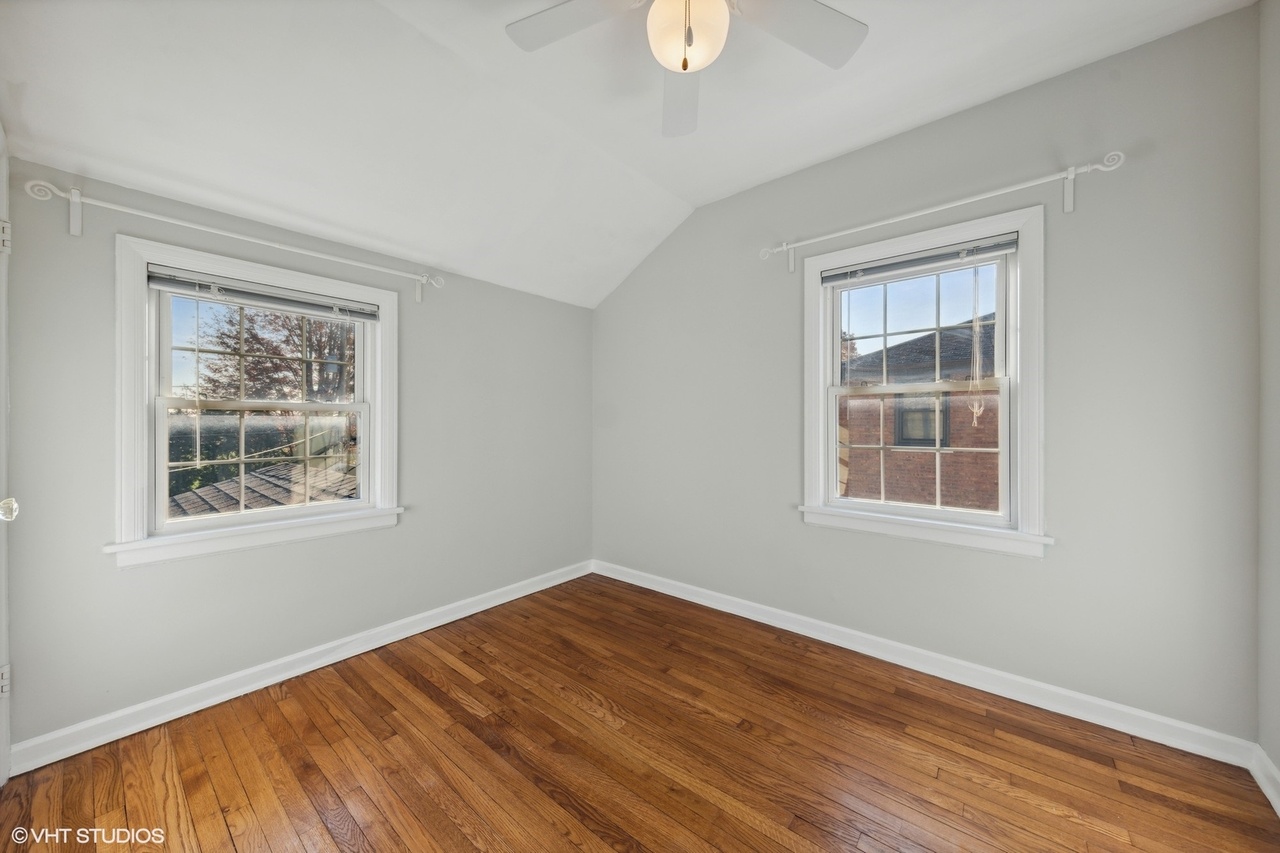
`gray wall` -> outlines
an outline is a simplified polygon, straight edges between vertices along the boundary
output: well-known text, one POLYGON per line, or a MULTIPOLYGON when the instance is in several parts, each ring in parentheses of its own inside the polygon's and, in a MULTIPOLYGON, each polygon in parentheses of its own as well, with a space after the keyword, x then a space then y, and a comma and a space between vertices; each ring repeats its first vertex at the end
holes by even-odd
POLYGON ((417 305, 410 282, 92 207, 86 208, 84 237, 68 237, 66 202, 35 202, 21 188, 32 177, 82 187, 86 195, 340 254, 353 251, 13 160, 13 250, 11 271, 12 489, 22 502, 22 517, 10 530, 14 741, 22 740, 260 663, 590 558, 591 490, 590 467, 591 322, 589 311, 456 276, 417 305), (400 291, 399 498, 406 510, 396 528, 122 570, 100 549, 114 534, 114 240, 117 232, 400 291))
POLYGON ((1259 471, 1273 475, 1262 477, 1260 495, 1261 541, 1259 586, 1260 618, 1260 740, 1274 762, 1280 764, 1280 483, 1274 475, 1280 471, 1280 0, 1264 0, 1261 4, 1261 209, 1262 217, 1261 240, 1262 432, 1259 471))
MULTIPOLYGON (((1081 69, 873 146, 701 208, 595 312, 595 557, 849 627, 1251 739, 1257 735, 1258 397, 1258 9, 1250 8, 1081 69), (802 282, 781 256, 761 263, 759 248, 937 204, 1096 159, 1115 148, 1130 156, 1121 171, 1079 179, 1077 213, 1064 216, 1057 184, 863 235, 864 242, 1031 204, 1046 204, 1046 476, 1049 531, 1058 540, 1042 561, 803 525, 796 508, 801 499, 802 282)), ((848 238, 818 247, 823 252, 852 244, 848 238)))

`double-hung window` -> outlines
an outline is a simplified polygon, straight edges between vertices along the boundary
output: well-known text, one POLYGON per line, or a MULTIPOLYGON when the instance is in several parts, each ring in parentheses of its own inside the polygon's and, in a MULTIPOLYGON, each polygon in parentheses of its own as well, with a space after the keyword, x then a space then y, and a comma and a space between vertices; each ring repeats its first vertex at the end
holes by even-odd
POLYGON ((1042 554, 1045 543, 1040 496, 1040 345, 1042 273, 1042 213, 1036 208, 810 258, 806 262, 806 500, 802 511, 807 522, 1030 555, 1042 554))
POLYGON ((119 419, 120 473, 119 540, 108 548, 122 565, 254 546, 395 524, 394 333, 396 298, 392 292, 123 237, 117 246, 121 393, 119 419))

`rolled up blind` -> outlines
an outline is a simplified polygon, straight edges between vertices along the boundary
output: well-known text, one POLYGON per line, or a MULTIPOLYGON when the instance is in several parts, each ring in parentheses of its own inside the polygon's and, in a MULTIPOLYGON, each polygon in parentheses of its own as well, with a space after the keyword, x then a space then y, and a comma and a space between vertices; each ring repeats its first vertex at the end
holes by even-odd
POLYGON ((155 289, 199 299, 218 300, 230 300, 249 306, 329 318, 337 316, 353 319, 378 320, 379 306, 279 287, 172 268, 153 264, 148 266, 148 285, 155 289))

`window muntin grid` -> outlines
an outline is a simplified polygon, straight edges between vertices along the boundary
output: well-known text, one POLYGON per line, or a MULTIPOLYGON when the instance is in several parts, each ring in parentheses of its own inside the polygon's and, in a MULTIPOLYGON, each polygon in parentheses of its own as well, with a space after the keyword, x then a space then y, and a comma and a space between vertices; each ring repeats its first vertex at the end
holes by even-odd
POLYGON ((1013 254, 932 264, 925 269, 898 270, 831 289, 834 353, 828 404, 831 444, 828 492, 834 505, 869 503, 925 508, 941 512, 967 511, 1009 517, 1008 402, 1005 361, 1005 311, 1008 265, 1015 260, 1013 254), (932 441, 902 440, 904 411, 922 407, 922 400, 932 400, 932 441), (979 370, 974 374, 974 341, 978 341, 979 370))
POLYGON ((361 500, 366 488, 361 441, 368 415, 361 372, 366 321, 336 315, 331 318, 240 304, 232 297, 204 299, 158 292, 160 352, 156 420, 156 529, 171 523, 361 500))

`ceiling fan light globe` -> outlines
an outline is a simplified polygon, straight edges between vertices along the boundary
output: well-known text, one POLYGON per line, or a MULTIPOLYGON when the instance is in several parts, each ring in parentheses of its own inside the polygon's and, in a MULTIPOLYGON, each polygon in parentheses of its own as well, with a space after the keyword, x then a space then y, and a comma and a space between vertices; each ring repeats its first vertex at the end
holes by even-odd
POLYGON ((725 0, 690 0, 690 26, 693 36, 693 45, 686 46, 685 0, 654 0, 649 10, 647 21, 648 40, 654 56, 660 64, 671 71, 687 73, 699 71, 712 63, 719 55, 726 43, 731 13, 725 0), (687 68, 682 66, 687 56, 687 68))

